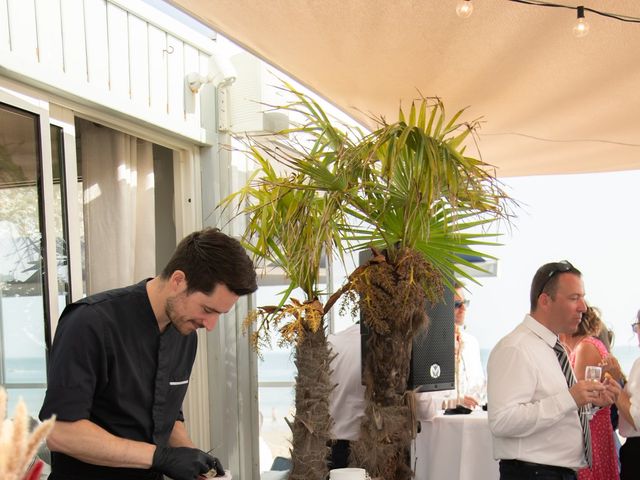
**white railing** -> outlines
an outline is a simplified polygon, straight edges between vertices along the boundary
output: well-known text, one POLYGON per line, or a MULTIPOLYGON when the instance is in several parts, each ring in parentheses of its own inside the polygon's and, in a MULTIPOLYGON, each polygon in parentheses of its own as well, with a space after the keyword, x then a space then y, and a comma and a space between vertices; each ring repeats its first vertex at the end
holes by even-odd
POLYGON ((0 0, 0 73, 78 101, 96 105, 199 142, 204 142, 198 97, 186 88, 185 78, 191 72, 208 73, 208 63, 215 50, 215 42, 139 0, 32 0, 0 0))

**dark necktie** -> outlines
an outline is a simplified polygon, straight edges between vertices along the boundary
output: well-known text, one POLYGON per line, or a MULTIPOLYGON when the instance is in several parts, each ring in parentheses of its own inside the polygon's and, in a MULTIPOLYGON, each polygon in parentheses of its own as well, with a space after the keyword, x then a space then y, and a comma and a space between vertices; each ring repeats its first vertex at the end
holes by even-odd
MULTIPOLYGON (((590 468, 592 463, 591 437, 589 423, 589 416, 586 412, 586 407, 581 407, 578 413, 581 425, 583 438, 585 457, 590 468)), ((558 340, 553 348, 557 356, 560 365, 568 386, 570 389, 575 383, 575 378, 566 352, 561 343, 558 340)))

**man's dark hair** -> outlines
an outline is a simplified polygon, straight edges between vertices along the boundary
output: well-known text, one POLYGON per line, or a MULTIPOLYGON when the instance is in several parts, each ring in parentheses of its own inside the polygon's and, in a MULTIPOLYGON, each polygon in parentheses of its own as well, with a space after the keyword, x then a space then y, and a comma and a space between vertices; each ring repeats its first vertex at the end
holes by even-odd
POLYGON ((248 294, 257 290, 257 282, 255 268, 253 263, 240 243, 233 238, 223 233, 218 228, 208 228, 192 233, 180 242, 171 258, 161 274, 161 278, 168 279, 177 270, 184 272, 187 283, 187 293, 200 292, 209 295, 218 284, 222 283, 230 290, 239 296, 248 294))
POLYGON ((530 293, 531 313, 536 310, 538 299, 541 294, 545 293, 554 299, 557 292, 558 280, 561 273, 570 273, 581 277, 581 272, 573 266, 569 261, 563 260, 564 261, 548 263, 539 268, 533 278, 530 293))

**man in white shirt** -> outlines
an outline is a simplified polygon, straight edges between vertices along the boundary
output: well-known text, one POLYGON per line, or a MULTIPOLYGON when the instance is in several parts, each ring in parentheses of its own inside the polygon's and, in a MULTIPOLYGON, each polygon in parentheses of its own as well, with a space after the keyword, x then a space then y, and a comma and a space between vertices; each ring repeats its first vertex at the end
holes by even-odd
POLYGON ((513 331, 499 341, 491 353, 488 364, 488 419, 493 438, 494 457, 500 460, 500 480, 520 480, 532 478, 575 479, 577 469, 587 465, 586 450, 580 418, 579 408, 589 403, 599 406, 611 405, 620 393, 620 387, 607 379, 601 384, 584 380, 576 382, 567 366, 566 378, 560 363, 559 354, 554 349, 558 341, 559 333, 574 333, 586 309, 584 288, 580 272, 567 261, 546 264, 539 268, 533 279, 530 292, 531 312, 513 331))
POLYGON ((454 299, 454 314, 455 324, 459 332, 461 343, 461 349, 457 373, 456 383, 464 405, 470 408, 476 407, 479 403, 481 398, 484 394, 485 384, 485 376, 482 363, 479 344, 476 338, 466 331, 465 320, 467 308, 470 301, 465 299, 464 290, 461 285, 456 283, 454 299))
POLYGON ((365 389, 361 381, 361 360, 360 325, 356 324, 342 331, 328 336, 328 342, 335 356, 331 363, 332 372, 331 377, 332 383, 336 385, 330 395, 330 413, 333 420, 332 433, 332 450, 330 464, 330 468, 344 468, 348 466, 348 460, 350 453, 350 442, 359 440, 361 422, 365 411, 365 389))
MULTIPOLYGON (((619 413, 619 428, 620 434, 627 438, 624 444, 620 449, 620 459, 621 463, 620 480, 637 480, 640 476, 640 402, 638 397, 640 396, 640 358, 637 358, 634 362, 628 377, 627 382, 616 403, 619 413)), ((636 321, 632 325, 632 330, 637 336, 640 345, 640 311, 638 311, 636 321)))

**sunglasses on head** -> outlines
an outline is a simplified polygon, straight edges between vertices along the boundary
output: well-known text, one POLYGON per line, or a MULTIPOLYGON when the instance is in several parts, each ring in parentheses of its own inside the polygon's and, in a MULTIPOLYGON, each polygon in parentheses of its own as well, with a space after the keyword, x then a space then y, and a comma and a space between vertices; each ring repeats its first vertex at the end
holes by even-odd
POLYGON ((457 309, 463 306, 464 305, 466 309, 469 306, 470 302, 470 300, 466 299, 467 300, 459 301, 454 301, 454 308, 457 309))
POLYGON ((552 277, 558 273, 563 273, 576 269, 571 263, 566 260, 564 260, 554 264, 553 268, 548 272, 544 282, 542 283, 536 296, 537 299, 543 292, 546 286, 549 282, 552 277))

